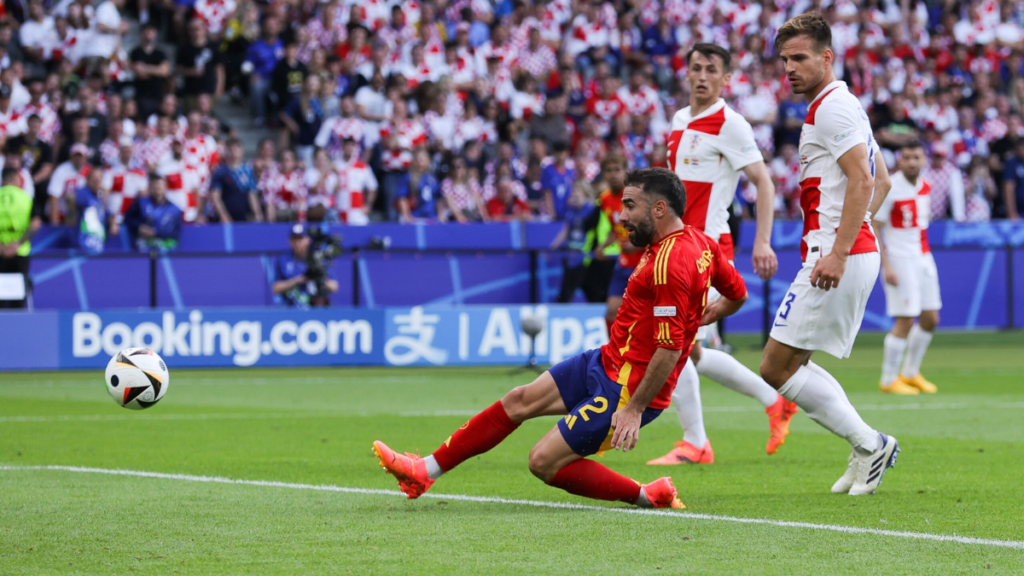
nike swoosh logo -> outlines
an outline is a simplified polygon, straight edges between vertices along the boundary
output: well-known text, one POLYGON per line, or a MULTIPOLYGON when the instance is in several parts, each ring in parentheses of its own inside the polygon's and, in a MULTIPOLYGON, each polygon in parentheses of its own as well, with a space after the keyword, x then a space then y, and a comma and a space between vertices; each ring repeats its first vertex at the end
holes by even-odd
POLYGON ((772 326, 775 327, 787 327, 789 326, 785 324, 781 324, 777 322, 772 326))

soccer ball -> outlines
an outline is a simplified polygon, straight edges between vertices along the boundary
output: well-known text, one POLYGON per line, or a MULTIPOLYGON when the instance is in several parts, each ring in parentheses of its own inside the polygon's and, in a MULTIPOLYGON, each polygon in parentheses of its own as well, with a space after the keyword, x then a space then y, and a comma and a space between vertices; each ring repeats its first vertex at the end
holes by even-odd
POLYGON ((105 376, 108 392, 119 406, 135 410, 146 409, 156 404, 166 393, 169 383, 169 374, 166 365, 159 355, 147 348, 126 348, 112 357, 107 366, 105 376))

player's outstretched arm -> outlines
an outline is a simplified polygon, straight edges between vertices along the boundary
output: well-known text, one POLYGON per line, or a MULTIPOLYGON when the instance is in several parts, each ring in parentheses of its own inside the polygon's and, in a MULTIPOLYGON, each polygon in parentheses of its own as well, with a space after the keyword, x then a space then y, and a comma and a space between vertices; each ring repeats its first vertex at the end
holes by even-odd
POLYGON ((772 234, 774 215, 775 186, 764 162, 760 161, 749 165, 744 168, 744 173, 757 190, 756 209, 757 222, 756 227, 756 234, 752 256, 754 270, 762 280, 766 281, 773 277, 777 269, 777 257, 770 244, 772 234))
POLYGON ((611 442, 611 449, 621 449, 625 452, 635 447, 638 439, 642 414, 662 388, 675 367, 682 353, 681 349, 672 349, 659 347, 655 351, 643 377, 627 404, 613 414, 611 424, 614 431, 611 442))
POLYGON ((711 324, 721 319, 732 315, 739 311, 748 299, 748 295, 744 294, 739 300, 732 300, 723 296, 707 306, 701 320, 702 326, 711 324))

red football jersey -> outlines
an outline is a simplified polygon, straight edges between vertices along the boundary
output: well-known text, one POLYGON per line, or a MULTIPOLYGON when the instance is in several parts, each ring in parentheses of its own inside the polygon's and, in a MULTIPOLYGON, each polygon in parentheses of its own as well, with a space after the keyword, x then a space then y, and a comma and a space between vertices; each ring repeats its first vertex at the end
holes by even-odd
POLYGON ((740 300, 746 293, 744 281, 714 240, 694 227, 687 226, 647 248, 629 280, 623 301, 610 332, 610 342, 601 348, 604 368, 609 378, 627 387, 628 393, 623 394, 619 404, 625 403, 639 384, 656 349, 663 348, 684 351, 674 369, 659 393, 649 406, 653 409, 666 409, 670 404, 672 391, 693 344, 707 303, 709 287, 714 286, 726 299, 740 300))

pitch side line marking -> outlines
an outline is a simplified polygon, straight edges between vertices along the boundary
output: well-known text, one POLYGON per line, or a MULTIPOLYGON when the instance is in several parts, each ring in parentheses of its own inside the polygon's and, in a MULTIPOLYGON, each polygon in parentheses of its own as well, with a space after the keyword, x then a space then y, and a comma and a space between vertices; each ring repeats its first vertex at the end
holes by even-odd
MULTIPOLYGON (((9 416, 0 416, 0 423, 35 422, 75 422, 92 421, 151 420, 239 420, 325 418, 358 416, 362 417, 377 416, 422 417, 456 417, 475 416, 480 410, 442 410, 440 411, 406 411, 397 413, 365 411, 359 412, 328 412, 253 413, 167 414, 153 414, 141 417, 135 414, 70 415, 56 416, 39 416, 35 415, 9 416)), ((1024 408, 1024 402, 971 405, 967 403, 947 404, 860 405, 857 410, 866 411, 931 410, 956 410, 973 407, 980 407, 1014 409, 1024 408)), ((704 408, 704 412, 719 413, 761 412, 762 408, 738 406, 713 406, 704 408)))
MULTIPOLYGON (((451 495, 428 493, 420 497, 460 501, 517 505, 560 509, 579 510, 668 517, 784 527, 810 529, 852 534, 866 534, 902 538, 1008 548, 1024 550, 1024 541, 1014 541, 867 528, 777 520, 726 516, 684 512, 683 513, 648 509, 604 507, 558 502, 536 501, 462 495, 451 495)), ((83 467, 50 465, 52 466, 0 466, 0 471, 22 471, 43 470, 101 474, 213 483, 374 495, 398 496, 405 497, 403 493, 391 490, 355 488, 269 481, 245 480, 217 477, 83 467)))

